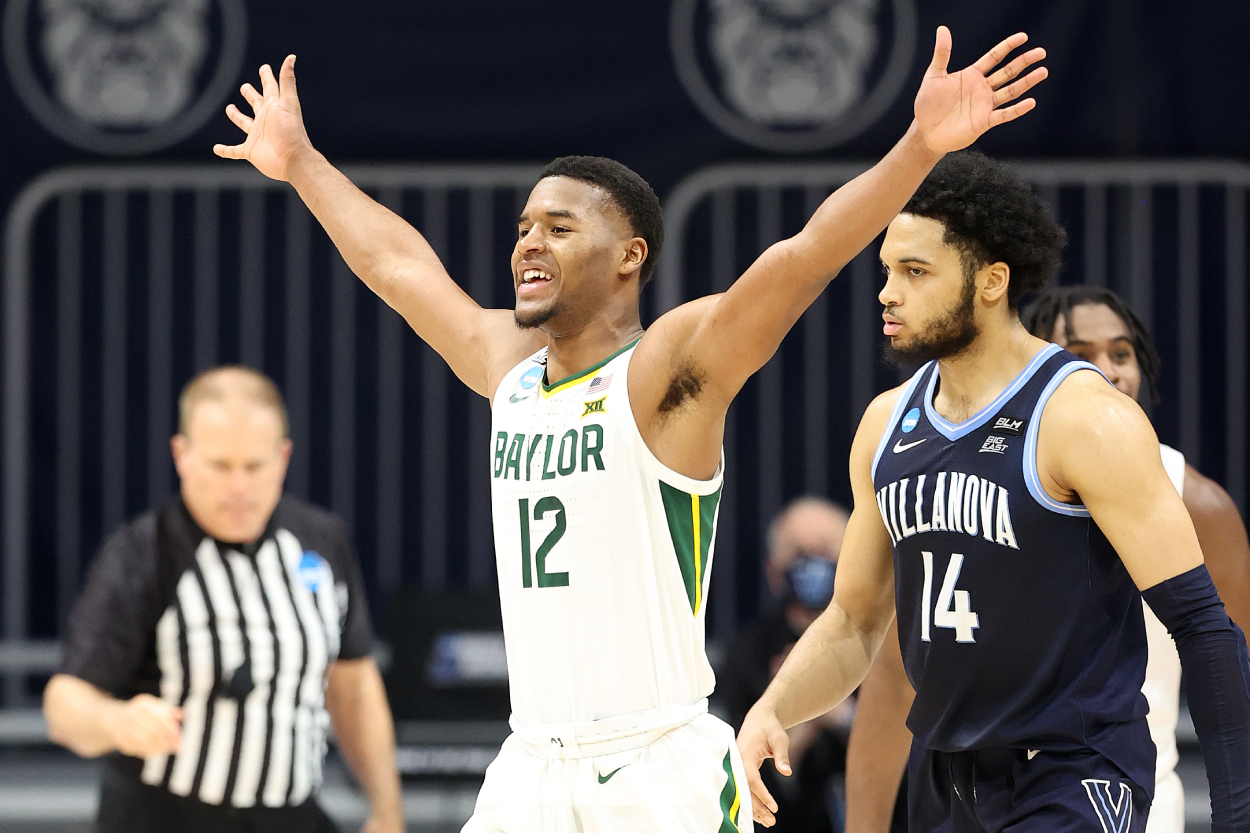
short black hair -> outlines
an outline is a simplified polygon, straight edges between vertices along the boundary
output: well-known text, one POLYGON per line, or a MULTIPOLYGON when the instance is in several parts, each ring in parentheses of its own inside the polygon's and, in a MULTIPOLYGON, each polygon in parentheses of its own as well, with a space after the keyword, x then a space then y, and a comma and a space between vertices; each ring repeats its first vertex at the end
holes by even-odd
POLYGON ((640 268, 640 287, 645 286, 652 276, 664 242, 663 218, 660 202, 650 185, 640 176, 622 163, 605 157, 585 156, 564 156, 551 161, 540 174, 540 179, 551 177, 565 177, 588 183, 602 189, 630 224, 634 233, 646 242, 649 253, 640 268))
POLYGON ((1087 305, 1102 305, 1107 307, 1123 321, 1133 345, 1142 374, 1146 379, 1153 402, 1159 402, 1158 382, 1161 366, 1161 360, 1149 330, 1133 311, 1111 290, 1099 287, 1081 286, 1062 286, 1045 289, 1033 298, 1021 313, 1021 322, 1032 335, 1050 341, 1058 318, 1063 317, 1066 337, 1069 342, 1074 339, 1071 311, 1076 307, 1087 305))
POLYGON ((1015 311, 1022 294, 1040 289, 1061 266, 1061 253, 1067 241, 1066 232, 1053 218, 1049 209, 1036 193, 1005 164, 991 159, 976 151, 963 151, 947 155, 934 168, 902 210, 906 213, 937 220, 945 226, 945 242, 959 248, 966 276, 989 263, 1003 262, 1011 269, 1007 295, 1009 308, 1015 311))

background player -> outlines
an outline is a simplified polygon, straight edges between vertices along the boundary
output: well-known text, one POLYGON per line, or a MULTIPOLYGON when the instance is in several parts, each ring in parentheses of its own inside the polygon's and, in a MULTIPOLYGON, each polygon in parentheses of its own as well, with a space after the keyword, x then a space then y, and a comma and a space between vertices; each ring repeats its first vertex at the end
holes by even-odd
MULTIPOLYGON (((1021 311, 1021 321, 1032 334, 1050 340, 1097 367, 1123 393, 1138 401, 1144 381, 1155 396, 1160 361, 1147 329, 1117 295, 1104 288, 1074 286, 1045 289, 1021 311)), ((912 737, 904 724, 914 694, 904 671, 897 641, 887 638, 865 681, 848 752, 848 833, 883 833, 888 829, 898 783, 906 763, 912 737)), ((1244 629, 1250 622, 1250 544, 1239 511, 1224 489, 1189 465, 1179 451, 1160 443, 1164 468, 1180 493, 1195 528, 1206 565, 1232 620, 1244 629)), ((1148 833, 1181 833, 1184 829, 1184 790, 1175 769, 1179 756, 1176 745, 1181 668, 1175 645, 1148 606, 1144 612, 1149 653, 1144 692, 1149 703, 1148 723, 1157 751, 1154 795, 1147 827, 1148 833)))
POLYGON ((1250 667, 1243 635, 1227 617, 1210 580, 1188 515, 1159 458, 1157 438, 1141 410, 1098 375, 1095 367, 1027 333, 1014 310, 1021 293, 1037 288, 1057 268, 1064 235, 1032 191, 1003 166, 967 152, 941 161, 888 229, 880 256, 886 267, 884 329, 900 359, 928 361, 908 383, 875 399, 864 415, 850 455, 855 504, 842 552, 833 604, 802 637, 770 688, 749 715, 738 738, 760 821, 771 822, 772 803, 755 770, 769 756, 787 772, 785 727, 828 709, 858 685, 871 664, 897 606, 902 655, 917 693, 908 724, 917 738, 909 766, 910 830, 1142 830, 1153 786, 1153 755, 1140 691, 1147 657, 1139 600, 1144 597, 1176 638, 1211 785, 1214 830, 1234 830, 1250 816, 1250 667))
POLYGON ((749 828, 749 801, 737 791, 741 771, 728 727, 701 713, 714 681, 703 650, 703 597, 720 483, 721 446, 727 407, 746 379, 772 356, 787 331, 842 267, 885 226, 943 153, 968 145, 986 130, 1031 110, 1032 98, 1004 107, 1046 76, 1043 69, 1020 75, 1045 54, 1037 48, 994 70, 1026 37, 1013 35, 963 72, 947 74, 951 36, 943 26, 916 102, 915 124, 880 164, 831 195, 797 236, 772 246, 726 293, 694 301, 664 315, 643 336, 637 299, 659 253, 663 235, 658 200, 638 175, 610 160, 562 159, 547 168, 521 214, 512 262, 516 310, 483 310, 453 282, 429 245, 412 227, 359 191, 310 146, 296 96, 293 55, 283 62, 280 85, 267 65, 261 69, 263 93, 244 85, 254 119, 229 106, 230 118, 249 135, 243 145, 214 148, 222 156, 248 159, 266 176, 290 182, 327 231, 350 267, 440 353, 463 382, 493 402, 495 537, 515 730, 488 775, 468 829, 714 829, 720 823, 749 828))

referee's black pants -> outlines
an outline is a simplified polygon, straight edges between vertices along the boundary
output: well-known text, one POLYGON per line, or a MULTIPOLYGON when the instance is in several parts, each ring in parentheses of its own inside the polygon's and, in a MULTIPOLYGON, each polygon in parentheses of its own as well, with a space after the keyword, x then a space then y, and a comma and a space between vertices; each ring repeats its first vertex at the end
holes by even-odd
POLYGON ((103 768, 99 808, 95 830, 99 833, 339 833, 335 824, 312 798, 298 806, 278 808, 237 808, 205 804, 197 800, 174 795, 160 788, 147 785, 113 765, 107 763, 103 768))

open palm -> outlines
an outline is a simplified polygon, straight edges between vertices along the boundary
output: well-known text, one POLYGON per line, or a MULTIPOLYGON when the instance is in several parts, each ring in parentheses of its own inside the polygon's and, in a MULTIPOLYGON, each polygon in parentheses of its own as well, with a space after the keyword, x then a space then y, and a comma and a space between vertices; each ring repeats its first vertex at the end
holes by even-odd
POLYGON ((967 147, 992 127, 1011 121, 1033 109, 1037 103, 1030 97, 1010 104, 1047 77, 1046 67, 1040 67, 1021 77, 1025 70, 1045 57, 1045 49, 1034 48, 996 70, 1012 51, 1027 42, 1027 35, 1020 33, 1008 37, 967 68, 955 73, 947 72, 951 49, 951 35, 946 26, 939 26, 933 58, 915 100, 915 117, 920 134, 928 147, 935 152, 946 153, 967 147))
POLYGON ((254 112, 252 117, 245 116, 233 102, 227 106, 226 113, 233 123, 245 132, 246 138, 243 143, 231 146, 219 144, 214 146, 214 153, 224 158, 249 160, 263 175, 276 180, 287 181, 290 161, 299 152, 312 149, 302 119, 302 113, 296 90, 294 69, 295 55, 285 58, 280 70, 281 82, 276 79, 270 66, 266 64, 259 70, 263 91, 258 93, 251 83, 244 84, 240 91, 254 112))

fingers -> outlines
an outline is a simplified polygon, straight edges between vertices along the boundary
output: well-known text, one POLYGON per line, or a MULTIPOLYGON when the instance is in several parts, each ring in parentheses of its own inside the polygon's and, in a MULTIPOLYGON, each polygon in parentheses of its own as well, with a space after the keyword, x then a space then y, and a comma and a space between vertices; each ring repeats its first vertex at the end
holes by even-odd
POLYGON ((279 96, 279 85, 269 64, 264 64, 260 69, 260 76, 262 83, 262 90, 263 94, 266 98, 279 96))
POLYGON ((1028 38, 1027 34, 1021 32, 1012 35, 1002 41, 972 65, 983 75, 988 76, 998 64, 1002 62, 1014 50, 1025 43, 1028 38))
POLYGON ((994 110, 991 114, 990 119, 990 126, 993 127, 1016 119, 1030 111, 1036 106, 1036 101, 1032 98, 1028 98, 1010 106, 994 110))
POLYGON ((779 806, 764 785, 757 768, 746 766, 746 772, 749 790, 752 797, 752 814, 755 821, 767 826, 772 826, 775 822, 775 814, 779 806))
POLYGON ((263 102, 263 97, 255 88, 251 83, 245 83, 240 87, 240 91, 244 98, 251 107, 255 113, 263 102))
POLYGON ((952 46, 952 40, 950 30, 943 25, 938 27, 936 35, 934 54, 927 74, 944 74, 948 67, 952 46))
POLYGON ((988 77, 988 81, 993 88, 997 89, 1021 75, 1028 67, 1042 60, 1047 56, 1043 48, 1037 47, 1017 57, 1004 67, 1001 68, 988 77))
POLYGON ((245 158, 244 144, 229 146, 222 144, 215 144, 213 147, 214 154, 223 158, 241 160, 245 158))
POLYGON ((1009 85, 995 91, 993 101, 995 107, 1015 99, 1034 87, 1048 76, 1048 70, 1044 66, 1031 72, 1024 77, 1009 85))
POLYGON ((768 741, 775 767, 781 774, 787 776, 791 775, 792 771, 788 756, 789 744, 789 735, 783 730, 778 728, 769 734, 768 741))
POLYGON ((287 56, 280 68, 280 77, 279 82, 280 96, 285 97, 297 97, 296 84, 294 69, 296 56, 292 54, 287 56))
POLYGON ((245 115, 232 103, 227 106, 226 111, 227 116, 232 122, 246 133, 250 133, 253 122, 252 118, 245 115))

